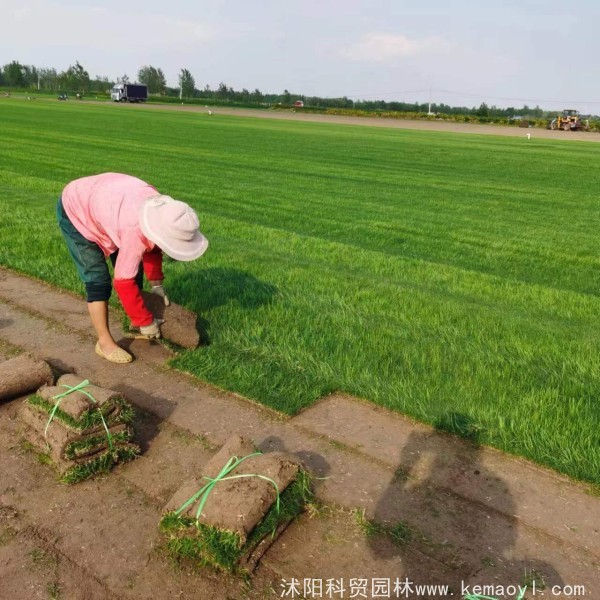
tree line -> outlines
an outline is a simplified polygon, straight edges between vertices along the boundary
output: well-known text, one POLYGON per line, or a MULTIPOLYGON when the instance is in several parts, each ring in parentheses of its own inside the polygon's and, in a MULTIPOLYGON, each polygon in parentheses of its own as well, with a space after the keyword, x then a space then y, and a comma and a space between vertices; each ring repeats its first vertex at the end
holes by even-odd
POLYGON ((189 69, 181 68, 178 78, 179 87, 170 87, 161 68, 146 64, 140 68, 133 82, 127 74, 117 78, 115 82, 107 77, 91 77, 86 69, 77 61, 60 73, 54 68, 42 68, 13 61, 0 68, 0 86, 23 89, 36 89, 50 91, 65 91, 73 93, 108 93, 116 83, 139 83, 146 84, 150 94, 172 97, 192 98, 262 105, 280 104, 288 107, 300 100, 306 107, 327 108, 341 108, 371 111, 388 111, 425 113, 430 112, 452 115, 464 114, 482 117, 505 117, 526 116, 536 118, 552 116, 554 112, 543 111, 538 105, 534 108, 527 106, 502 108, 493 105, 489 106, 484 102, 477 107, 453 106, 442 103, 427 103, 374 100, 353 100, 347 97, 332 98, 294 94, 285 89, 282 93, 264 93, 257 89, 251 91, 247 89, 235 90, 222 81, 215 90, 206 84, 203 88, 196 87, 196 81, 189 69))

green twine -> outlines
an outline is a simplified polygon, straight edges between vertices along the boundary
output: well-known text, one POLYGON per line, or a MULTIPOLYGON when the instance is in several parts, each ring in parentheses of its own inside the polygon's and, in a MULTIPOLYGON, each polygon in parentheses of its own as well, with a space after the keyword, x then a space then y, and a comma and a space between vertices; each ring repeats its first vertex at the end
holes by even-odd
MULTIPOLYGON (((60 403, 64 397, 74 392, 79 391, 85 395, 95 404, 97 404, 96 399, 88 392, 82 389, 90 385, 90 381, 86 379, 73 387, 69 386, 65 384, 61 384, 60 387, 68 388, 66 392, 56 395, 51 398, 56 401, 56 402, 50 414, 50 416, 45 428, 44 433, 45 438, 47 438, 47 431, 49 426, 54 418, 55 414, 59 407, 60 403)), ((109 448, 112 452, 113 448, 112 438, 103 415, 99 407, 97 408, 104 428, 106 432, 109 448)))
POLYGON ((263 475, 257 474, 248 474, 228 475, 246 459, 255 456, 261 455, 261 452, 256 452, 240 458, 232 456, 214 479, 209 477, 201 477, 209 482, 188 499, 174 514, 180 515, 186 508, 200 500, 196 515, 196 523, 198 524, 203 508, 210 493, 216 484, 221 481, 250 477, 257 477, 272 483, 276 491, 276 511, 279 512, 280 506, 280 495, 277 483, 272 479, 263 475))

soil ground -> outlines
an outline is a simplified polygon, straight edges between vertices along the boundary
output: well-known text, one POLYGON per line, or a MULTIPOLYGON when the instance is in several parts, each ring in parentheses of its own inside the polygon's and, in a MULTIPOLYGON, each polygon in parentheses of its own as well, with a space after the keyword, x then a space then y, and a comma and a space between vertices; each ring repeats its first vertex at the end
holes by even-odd
MULTIPOLYGON (((171 352, 161 345, 138 340, 129 345, 137 360, 129 365, 111 365, 94 355, 92 331, 83 300, 0 268, 0 357, 26 350, 48 361, 57 373, 76 372, 95 383, 124 392, 137 409, 136 431, 144 456, 103 477, 71 487, 58 485, 55 473, 22 446, 18 413, 22 398, 0 405, 0 598, 181 598, 248 599, 280 597, 285 582, 311 580, 343 579, 346 593, 321 597, 351 597, 350 579, 368 579, 364 597, 397 598, 394 592, 379 597, 370 591, 376 578, 452 586, 448 593, 409 594, 409 598, 461 597, 461 587, 479 584, 505 586, 537 582, 537 597, 600 598, 600 498, 595 490, 519 459, 443 434, 354 398, 338 395, 326 398, 294 418, 286 418, 237 396, 210 387, 164 365, 171 352), (171 563, 163 548, 158 524, 164 505, 184 481, 200 473, 203 466, 232 433, 247 436, 263 450, 285 450, 301 458, 318 478, 315 484, 317 503, 271 547, 250 582, 171 563), (585 594, 554 595, 551 586, 585 586, 585 594)), ((113 332, 118 332, 119 315, 113 315, 113 332)), ((497 599, 515 597, 496 593, 497 599)))

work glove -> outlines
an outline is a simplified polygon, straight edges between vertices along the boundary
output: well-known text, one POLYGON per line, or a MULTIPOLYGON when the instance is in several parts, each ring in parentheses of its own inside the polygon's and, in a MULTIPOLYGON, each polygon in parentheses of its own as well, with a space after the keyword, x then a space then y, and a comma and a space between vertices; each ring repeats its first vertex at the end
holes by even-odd
POLYGON ((165 321, 161 319, 154 319, 152 323, 146 326, 140 326, 140 337, 147 339, 159 339, 161 336, 160 325, 165 321))
POLYGON ((170 306, 171 303, 168 297, 165 292, 164 287, 161 285, 155 285, 157 286, 152 286, 150 290, 150 293, 155 294, 159 296, 163 299, 165 306, 170 306))

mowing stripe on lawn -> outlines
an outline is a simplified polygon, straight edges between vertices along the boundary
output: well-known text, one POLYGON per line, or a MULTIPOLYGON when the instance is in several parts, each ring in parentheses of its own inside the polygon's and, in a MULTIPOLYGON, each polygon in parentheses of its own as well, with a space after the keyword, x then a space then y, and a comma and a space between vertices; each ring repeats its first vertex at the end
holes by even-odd
POLYGON ((79 293, 82 289, 54 221, 54 203, 63 186, 73 178, 103 171, 119 171, 136 175, 196 207, 211 247, 203 259, 190 264, 166 262, 166 286, 176 300, 201 315, 212 344, 179 355, 173 364, 211 382, 292 414, 333 390, 352 393, 433 424, 448 422, 448 415, 463 414, 478 428, 480 441, 533 459, 578 478, 600 483, 600 368, 598 203, 600 146, 594 144, 290 122, 107 106, 9 101, 0 103, 0 201, 1 263, 79 293))

